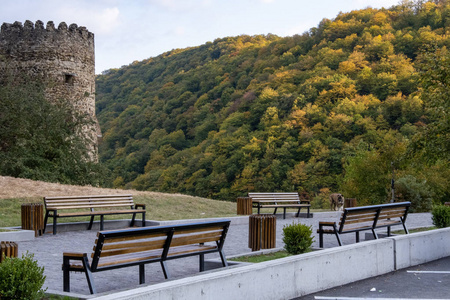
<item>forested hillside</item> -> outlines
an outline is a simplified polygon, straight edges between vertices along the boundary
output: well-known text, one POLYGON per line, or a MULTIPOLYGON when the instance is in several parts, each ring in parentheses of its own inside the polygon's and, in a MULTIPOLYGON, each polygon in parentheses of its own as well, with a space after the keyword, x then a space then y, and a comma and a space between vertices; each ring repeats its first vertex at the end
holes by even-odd
POLYGON ((449 44, 450 5, 445 1, 403 1, 400 5, 387 9, 367 9, 338 14, 334 20, 325 19, 305 33, 289 37, 280 37, 273 35, 242 36, 221 38, 197 47, 174 50, 150 59, 107 71, 97 77, 97 114, 103 133, 103 141, 100 147, 101 161, 111 169, 113 186, 165 192, 177 192, 218 199, 234 199, 251 191, 304 191, 310 194, 317 206, 322 206, 329 192, 342 192, 345 196, 358 198, 358 204, 386 202, 390 197, 391 177, 395 176, 397 198, 415 201, 417 209, 428 209, 432 201, 440 202, 449 196, 448 133, 442 126, 448 126, 448 90, 441 91, 436 104, 430 94, 437 91, 432 64, 446 74, 450 65, 445 46, 449 44))

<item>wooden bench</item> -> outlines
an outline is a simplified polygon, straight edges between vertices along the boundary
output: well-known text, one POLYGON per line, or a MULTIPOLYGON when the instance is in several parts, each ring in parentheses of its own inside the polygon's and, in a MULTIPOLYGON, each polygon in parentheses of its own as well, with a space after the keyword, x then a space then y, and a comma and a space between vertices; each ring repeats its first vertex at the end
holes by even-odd
POLYGON ((402 225, 405 233, 409 233, 405 223, 411 202, 401 202, 399 203, 394 203, 359 207, 349 208, 345 208, 342 214, 338 225, 334 222, 319 222, 319 228, 317 232, 319 235, 319 246, 323 249, 323 234, 334 234, 336 237, 340 246, 342 246, 341 234, 350 233, 356 233, 356 242, 359 242, 359 232, 367 230, 371 230, 375 239, 379 239, 375 230, 383 227, 387 227, 387 235, 390 236, 391 234, 390 230, 391 226, 402 225))
POLYGON ((166 264, 167 260, 176 259, 191 256, 199 256, 200 266, 200 271, 204 271, 204 254, 218 252, 225 268, 228 264, 223 251, 223 247, 228 229, 230 224, 230 220, 220 220, 211 222, 188 224, 127 229, 110 231, 99 231, 90 262, 86 253, 63 253, 63 290, 70 293, 70 284, 69 275, 71 270, 85 273, 91 294, 96 292, 92 273, 131 266, 139 266, 139 284, 145 283, 145 264, 156 262, 160 263, 166 280, 170 277, 166 264))
POLYGON ((247 194, 252 200, 252 204, 254 208, 257 208, 257 213, 260 214, 260 208, 274 208, 274 214, 276 214, 278 208, 283 208, 283 218, 286 219, 286 208, 293 208, 298 209, 296 216, 298 217, 302 208, 307 208, 307 217, 310 218, 310 200, 300 199, 299 194, 295 192, 283 193, 260 193, 252 192, 247 194))
POLYGON ((70 196, 44 197, 44 202, 46 210, 44 225, 44 234, 49 216, 53 219, 53 234, 56 234, 56 226, 58 218, 69 217, 76 217, 89 216, 91 217, 88 230, 91 230, 95 216, 100 216, 100 230, 103 230, 104 217, 105 215, 128 214, 133 214, 130 226, 134 226, 136 214, 138 213, 142 214, 142 226, 145 226, 145 204, 134 204, 132 195, 126 195, 100 195, 78 196, 70 196))

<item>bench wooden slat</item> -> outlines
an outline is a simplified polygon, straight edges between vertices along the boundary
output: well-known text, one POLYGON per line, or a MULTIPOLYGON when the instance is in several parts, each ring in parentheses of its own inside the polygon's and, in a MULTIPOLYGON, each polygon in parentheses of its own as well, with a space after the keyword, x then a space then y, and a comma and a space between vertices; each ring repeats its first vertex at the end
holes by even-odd
POLYGON ((172 248, 170 248, 168 255, 169 258, 174 256, 176 255, 180 255, 185 254, 198 252, 200 250, 202 251, 213 250, 217 247, 213 246, 201 245, 195 245, 197 246, 184 246, 172 248))
POLYGON ((152 241, 150 244, 149 242, 145 243, 133 243, 125 245, 125 244, 120 247, 116 249, 104 250, 102 248, 102 252, 101 256, 104 257, 113 256, 117 256, 130 253, 143 252, 150 250, 161 249, 162 249, 165 243, 165 240, 160 240, 156 241, 152 241))

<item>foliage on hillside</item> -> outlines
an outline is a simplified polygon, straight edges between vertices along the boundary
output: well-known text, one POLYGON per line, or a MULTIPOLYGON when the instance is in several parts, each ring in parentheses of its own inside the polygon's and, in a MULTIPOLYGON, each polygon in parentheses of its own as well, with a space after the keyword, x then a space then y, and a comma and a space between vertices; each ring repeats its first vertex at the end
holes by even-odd
MULTIPOLYGON (((173 50, 162 55, 118 69, 109 70, 97 78, 97 113, 104 135, 100 151, 101 159, 113 172, 113 186, 169 192, 178 192, 219 199, 233 199, 250 191, 305 191, 318 199, 324 199, 330 191, 342 191, 346 197, 357 197, 359 205, 388 201, 393 167, 396 179, 411 176, 418 182, 424 182, 433 194, 436 203, 449 196, 448 156, 437 155, 432 161, 423 158, 427 146, 420 142, 411 147, 413 138, 424 142, 430 134, 424 134, 430 124, 435 124, 433 113, 424 107, 432 97, 422 91, 434 92, 431 85, 420 88, 420 80, 424 75, 417 67, 427 70, 433 60, 427 54, 429 49, 444 49, 449 43, 447 28, 450 20, 450 5, 445 1, 403 1, 400 5, 387 9, 366 9, 339 14, 334 20, 323 19, 318 26, 301 35, 286 37, 267 35, 227 37, 193 48, 173 50)), ((428 131, 435 136, 436 147, 440 147, 438 133, 428 131)))

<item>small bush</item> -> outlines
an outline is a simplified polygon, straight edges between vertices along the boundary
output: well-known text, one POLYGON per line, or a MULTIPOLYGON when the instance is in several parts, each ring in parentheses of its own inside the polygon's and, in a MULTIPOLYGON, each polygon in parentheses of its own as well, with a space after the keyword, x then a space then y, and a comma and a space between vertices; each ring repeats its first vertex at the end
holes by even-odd
POLYGON ((432 220, 434 225, 438 228, 450 227, 450 206, 440 205, 438 205, 433 207, 432 212, 432 220))
POLYGON ((313 227, 298 223, 296 225, 294 222, 290 225, 285 225, 283 228, 283 241, 285 245, 284 247, 287 252, 294 255, 303 253, 307 252, 310 248, 313 242, 312 232, 312 228, 313 227))
POLYGON ((398 179, 395 184, 396 194, 398 195, 397 200, 400 201, 411 201, 411 206, 409 212, 413 213, 424 212, 429 212, 432 208, 432 202, 433 194, 430 188, 425 180, 419 180, 413 176, 407 175, 403 177, 398 179))
POLYGON ((22 258, 6 258, 0 265, 0 298, 11 299, 25 299, 30 300, 43 298, 45 290, 42 289, 46 277, 43 275, 44 271, 44 267, 39 267, 37 263, 34 259, 34 255, 27 252, 22 258))

